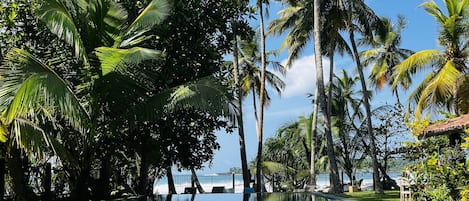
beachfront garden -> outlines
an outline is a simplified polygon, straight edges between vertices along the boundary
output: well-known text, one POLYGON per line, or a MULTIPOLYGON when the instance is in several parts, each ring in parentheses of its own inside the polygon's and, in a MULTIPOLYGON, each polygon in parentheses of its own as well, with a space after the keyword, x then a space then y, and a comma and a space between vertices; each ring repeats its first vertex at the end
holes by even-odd
POLYGON ((399 196, 399 191, 386 191, 385 194, 375 194, 374 192, 370 191, 367 191, 363 192, 358 192, 350 193, 346 193, 344 197, 346 198, 353 199, 357 201, 400 201, 399 196))
MULTIPOLYGON (((336 194, 370 188, 381 197, 394 197, 395 193, 383 190, 400 189, 396 174, 405 173, 414 200, 466 200, 469 196, 468 130, 469 124, 469 78, 467 74, 469 1, 461 0, 427 1, 420 7, 436 20, 438 49, 414 51, 400 46, 402 32, 406 26, 405 16, 380 17, 362 0, 331 1, 317 0, 281 1, 284 9, 272 20, 265 20, 270 1, 140 0, 2 0, 0 6, 0 153, 0 195, 7 195, 9 199, 24 201, 45 200, 104 200, 129 196, 151 196, 155 178, 168 177, 168 194, 177 193, 172 175, 174 170, 190 170, 200 193, 204 191, 198 181, 196 171, 205 167, 213 160, 215 150, 221 148, 214 131, 222 129, 239 135, 239 149, 234 150, 240 156, 244 190, 259 192, 268 191, 323 190, 336 194), (271 93, 281 93, 286 86, 282 78, 310 45, 314 48, 316 62, 308 64, 316 70, 315 89, 309 96, 313 111, 307 111, 295 121, 280 125, 276 133, 264 134, 264 110, 273 99, 271 93), (257 156, 250 166, 246 153, 244 122, 243 108, 248 102, 254 114, 257 134, 257 156), (284 63, 279 62, 278 51, 266 49, 266 36, 281 37, 288 54, 284 63), (394 97, 386 97, 388 104, 379 105, 373 101, 381 90, 389 90, 394 97), (348 57, 350 62, 339 70, 334 64, 338 57, 348 57), (328 186, 321 186, 316 177, 319 173, 328 173, 328 186), (371 173, 370 179, 356 177, 361 170, 371 173), (327 59, 330 66, 325 69, 323 59, 327 59), (255 21, 261 28, 251 26, 255 21)), ((370 192, 346 195, 367 200, 370 192)))

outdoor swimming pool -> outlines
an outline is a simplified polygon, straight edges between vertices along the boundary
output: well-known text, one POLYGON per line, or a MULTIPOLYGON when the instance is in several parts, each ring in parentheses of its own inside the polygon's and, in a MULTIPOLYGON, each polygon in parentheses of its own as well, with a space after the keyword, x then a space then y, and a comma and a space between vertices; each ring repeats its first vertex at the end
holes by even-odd
POLYGON ((209 194, 185 194, 163 195, 158 195, 156 198, 157 201, 330 201, 335 199, 323 197, 322 195, 309 193, 257 193, 249 194, 233 193, 213 193, 209 194))

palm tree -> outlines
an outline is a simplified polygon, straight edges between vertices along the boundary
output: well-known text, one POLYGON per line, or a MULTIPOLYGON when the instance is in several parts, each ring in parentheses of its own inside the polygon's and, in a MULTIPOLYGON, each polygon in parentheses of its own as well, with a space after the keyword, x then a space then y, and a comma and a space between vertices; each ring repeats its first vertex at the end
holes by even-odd
POLYGON ((240 78, 239 58, 238 53, 239 55, 238 44, 238 39, 236 29, 234 29, 233 52, 233 71, 235 90, 234 88, 235 93, 234 98, 236 102, 237 107, 236 114, 240 147, 240 153, 241 161, 243 176, 244 187, 245 189, 250 187, 250 174, 248 168, 246 153, 245 143, 244 126, 243 116, 242 103, 242 94, 240 78))
POLYGON ((322 57, 321 38, 321 30, 320 32, 322 26, 321 21, 321 14, 320 5, 321 5, 319 0, 314 0, 314 24, 313 22, 314 44, 315 59, 316 69, 316 74, 317 78, 316 83, 318 90, 319 95, 318 98, 318 102, 322 112, 325 125, 325 133, 327 142, 327 146, 330 169, 330 174, 331 186, 332 192, 337 193, 341 193, 343 189, 339 184, 340 182, 338 169, 334 151, 331 129, 330 114, 327 110, 326 99, 324 86, 323 71, 322 57))
MULTIPOLYGON (((330 2, 324 10, 324 18, 328 19, 328 23, 325 23, 322 29, 322 40, 323 54, 329 57, 329 63, 330 61, 329 70, 329 81, 328 88, 331 89, 333 84, 334 76, 334 57, 336 52, 343 56, 346 52, 348 55, 352 55, 352 52, 345 39, 340 32, 341 31, 345 30, 345 21, 344 23, 343 18, 344 13, 336 6, 333 3, 335 2, 330 2)), ((332 107, 332 94, 333 90, 328 90, 327 102, 328 104, 327 108, 329 113, 331 113, 332 107)))
MULTIPOLYGON (((73 187, 72 196, 80 200, 87 199, 87 185, 93 152, 93 140, 98 126, 97 122, 101 115, 102 108, 107 100, 102 92, 96 90, 101 84, 106 83, 107 77, 117 73, 125 77, 125 69, 136 65, 145 60, 155 59, 161 55, 160 51, 139 47, 137 46, 149 38, 147 33, 151 27, 159 23, 168 15, 169 6, 166 1, 152 0, 135 20, 125 25, 127 18, 126 11, 118 4, 111 1, 92 1, 86 4, 73 2, 51 0, 45 2, 38 12, 39 18, 45 23, 49 30, 71 46, 76 57, 83 61, 84 69, 91 74, 85 74, 84 80, 93 88, 85 89, 91 92, 90 103, 87 108, 82 107, 86 112, 89 124, 81 124, 80 126, 89 130, 84 132, 83 141, 83 153, 80 171, 77 176, 77 183, 73 187), (91 61, 99 59, 99 64, 91 61)), ((82 102, 76 101, 76 105, 81 106, 82 102)), ((139 93, 142 90, 131 90, 139 93)), ((135 94, 136 98, 142 94, 135 94)))
POLYGON ((355 86, 359 78, 356 76, 350 77, 346 71, 342 69, 341 73, 341 77, 334 75, 334 84, 332 90, 334 95, 332 111, 333 125, 337 134, 339 143, 338 153, 342 156, 339 159, 345 172, 351 181, 353 181, 353 174, 357 164, 365 158, 361 142, 362 136, 359 134, 352 135, 355 122, 357 116, 360 122, 363 116, 360 110, 361 102, 363 102, 355 97, 359 94, 355 91, 355 86))
MULTIPOLYGON (((393 24, 389 18, 382 18, 383 26, 386 31, 384 35, 376 34, 369 40, 363 40, 362 43, 371 45, 372 49, 361 52, 360 54, 363 60, 363 65, 366 66, 371 65, 370 79, 375 87, 381 90, 385 84, 392 85, 394 81, 392 77, 395 71, 395 66, 414 52, 411 50, 400 48, 401 38, 401 31, 405 28, 406 22, 404 16, 398 16, 398 20, 397 24, 393 24)), ((403 89, 407 89, 409 87, 410 77, 406 76, 402 76, 403 79, 398 81, 400 85, 403 89)), ((398 88, 393 88, 393 93, 396 95, 397 103, 400 104, 399 92, 398 88)))
MULTIPOLYGON (((325 134, 327 142, 328 157, 330 165, 330 172, 331 188, 333 192, 342 192, 339 179, 339 174, 334 151, 330 125, 330 118, 327 109, 324 86, 322 59, 321 54, 323 50, 321 47, 321 40, 320 31, 322 26, 321 21, 321 6, 326 6, 318 1, 308 0, 304 0, 302 1, 287 1, 292 6, 280 12, 281 17, 278 19, 273 21, 269 26, 269 32, 279 34, 284 32, 290 30, 288 35, 284 42, 284 46, 288 46, 289 52, 289 56, 287 60, 287 66, 289 66, 294 59, 299 57, 307 42, 314 36, 314 45, 316 69, 316 74, 317 78, 316 83, 318 97, 317 101, 321 109, 324 119, 325 134)), ((314 124, 313 129, 316 127, 314 124)))
MULTIPOLYGON (((312 131, 311 127, 313 123, 311 123, 313 116, 309 115, 310 117, 300 116, 297 121, 291 122, 284 125, 277 129, 276 135, 266 141, 265 146, 264 154, 266 161, 263 162, 264 168, 271 178, 275 178, 274 180, 278 183, 287 183, 293 189, 304 188, 309 181, 308 167, 310 158, 309 153, 311 153, 310 149, 318 147, 311 146, 312 131)), ((274 190, 278 190, 278 188, 274 188, 274 190)))
MULTIPOLYGON (((258 42, 251 39, 241 40, 237 39, 233 41, 235 45, 234 49, 237 51, 233 53, 233 62, 228 64, 233 66, 233 71, 234 85, 240 87, 236 93, 239 98, 235 98, 237 101, 236 105, 238 105, 238 111, 242 113, 242 99, 246 97, 250 94, 252 95, 254 110, 254 114, 257 127, 259 124, 259 117, 257 111, 256 95, 260 97, 261 74, 261 70, 258 65, 260 63, 259 48, 258 42)), ((286 84, 275 74, 269 71, 266 71, 266 80, 269 85, 280 94, 286 84)), ((284 68, 279 62, 267 61, 266 63, 279 73, 284 74, 284 68)), ((270 104, 270 96, 267 91, 264 91, 265 103, 266 107, 270 104)), ((239 115, 238 120, 239 131, 245 131, 241 127, 242 115, 239 115)), ((276 51, 271 51, 266 54, 269 55, 275 55, 276 51)), ((249 187, 250 178, 248 178, 246 189, 249 187)))
MULTIPOLYGON (((241 68, 241 87, 244 93, 245 98, 248 94, 252 95, 254 111, 254 114, 256 122, 256 126, 258 126, 259 122, 257 111, 256 95, 260 96, 261 76, 261 70, 258 65, 260 62, 259 50, 259 46, 256 40, 243 40, 240 42, 239 53, 239 64, 241 68)), ((285 84, 283 80, 275 74, 267 70, 266 70, 265 74, 266 82, 270 86, 280 95, 284 88, 285 88, 285 84)), ((278 62, 267 60, 266 64, 271 66, 275 71, 283 75, 285 74, 285 70, 283 66, 278 62)), ((264 103, 267 108, 270 104, 271 97, 266 90, 264 92, 264 103)), ((278 53, 275 51, 270 51, 266 53, 267 57, 274 55, 274 56, 278 53)))
POLYGON ((50 145, 50 138, 45 138, 49 136, 34 124, 40 116, 48 117, 48 115, 43 115, 54 113, 50 110, 62 111, 64 118, 69 120, 70 124, 77 128, 88 123, 86 111, 78 104, 78 100, 68 86, 66 82, 62 79, 49 67, 25 51, 18 49, 13 49, 6 57, 6 62, 0 68, 0 74, 3 76, 1 80, 3 88, 0 94, 2 117, 3 133, 7 135, 10 139, 9 144, 13 145, 11 156, 7 165, 21 173, 11 174, 15 184, 15 193, 20 194, 20 200, 23 195, 25 200, 35 199, 29 188, 17 188, 19 185, 24 184, 23 177, 18 175, 24 174, 21 163, 17 161, 21 158, 20 151, 18 147, 31 153, 40 153, 40 149, 36 148, 32 149, 28 146, 42 143, 50 145), (33 128, 42 133, 33 135, 28 132, 20 132, 25 129, 16 128, 18 120, 33 128), (32 140, 31 143, 25 143, 24 139, 32 140), (45 136, 39 138, 33 136, 45 136))
POLYGON ((459 114, 458 102, 458 98, 465 98, 456 96, 460 89, 461 81, 465 80, 464 76, 468 69, 466 65, 468 54, 468 46, 467 35, 468 29, 467 25, 468 7, 469 1, 453 0, 444 0, 445 9, 440 9, 436 3, 432 1, 425 2, 421 5, 427 13, 434 17, 440 28, 438 43, 443 49, 440 50, 436 49, 424 50, 414 53, 395 67, 394 80, 393 87, 397 86, 401 80, 407 80, 407 76, 415 74, 418 71, 429 69, 430 71, 423 80, 409 96, 411 103, 415 104, 415 116, 418 120, 424 110, 430 108, 447 107, 451 113, 459 114), (448 11, 445 14, 444 10, 448 11))
POLYGON ((266 67, 266 54, 265 41, 266 35, 265 37, 264 22, 264 11, 263 4, 269 4, 269 0, 257 0, 257 6, 259 10, 260 30, 260 35, 261 41, 260 39, 261 53, 261 80, 260 84, 259 105, 259 120, 257 129, 258 139, 257 169, 256 167, 257 191, 262 193, 262 173, 261 169, 262 163, 262 155, 263 133, 263 123, 264 115, 265 93, 266 67))
POLYGON ((1 108, 5 113, 6 120, 10 122, 20 114, 28 114, 27 118, 35 118, 38 109, 45 108, 51 109, 47 114, 57 113, 82 134, 83 145, 79 149, 83 153, 74 169, 78 170, 77 175, 72 175, 76 181, 71 184, 72 196, 74 200, 88 200, 87 186, 91 169, 91 161, 94 153, 93 149, 99 145, 94 141, 98 126, 98 119, 102 117, 103 106, 113 100, 122 104, 121 106, 131 111, 128 115, 129 121, 138 121, 151 116, 156 116, 164 110, 170 111, 177 107, 195 107, 204 110, 210 108, 217 108, 218 112, 227 114, 227 104, 217 104, 220 98, 225 99, 225 90, 221 88, 210 79, 204 79, 163 91, 155 95, 151 95, 128 75, 126 70, 146 60, 156 59, 160 57, 160 51, 137 46, 152 37, 146 34, 151 28, 162 21, 168 13, 168 4, 162 0, 154 0, 132 21, 127 23, 126 14, 119 4, 112 1, 99 1, 83 2, 52 0, 47 0, 40 8, 37 13, 40 19, 48 26, 50 30, 72 47, 74 55, 83 62, 83 77, 79 92, 47 64, 24 50, 16 49, 9 53, 0 69, 1 80, 3 88, 0 92, 1 108), (144 100, 137 105, 129 104, 129 100, 120 96, 124 89, 128 96, 144 100), (114 86, 109 88, 115 92, 104 92, 99 90, 106 84, 114 86), (214 90, 219 97, 214 97, 214 90), (206 99, 207 94, 213 98, 206 99), (118 85, 112 80, 118 80, 118 85))
POLYGON ((382 24, 380 20, 373 11, 372 9, 367 6, 363 0, 349 0, 345 1, 339 1, 336 5, 341 9, 344 14, 347 33, 349 34, 349 41, 352 47, 353 57, 356 63, 356 67, 358 72, 361 86, 363 92, 363 104, 365 108, 368 137, 370 138, 371 154, 374 177, 372 178, 375 185, 375 191, 380 194, 384 193, 380 180, 378 159, 377 158, 376 144, 374 138, 372 124, 372 118, 371 107, 369 101, 370 99, 363 70, 363 67, 357 47, 355 36, 355 32, 359 31, 365 37, 370 37, 373 31, 380 33, 382 33, 382 24))
POLYGON ((250 177, 250 172, 248 168, 248 165, 246 153, 244 126, 243 116, 242 101, 243 93, 241 85, 240 71, 239 56, 239 42, 238 36, 242 35, 239 23, 242 13, 242 8, 247 8, 248 1, 241 0, 236 2, 239 6, 238 7, 240 8, 236 14, 236 16, 233 16, 233 22, 231 23, 233 32, 233 50, 232 48, 233 56, 233 63, 232 74, 234 78, 234 100, 237 107, 236 112, 235 110, 238 129, 238 132, 240 148, 240 155, 242 171, 243 179, 244 190, 250 187, 251 178, 250 177))
MULTIPOLYGON (((268 34, 274 34, 279 35, 290 30, 290 31, 282 44, 282 48, 288 47, 289 54, 286 63, 286 67, 291 67, 292 62, 299 57, 307 42, 311 39, 311 35, 313 26, 313 22, 311 21, 313 18, 311 9, 313 5, 313 1, 303 1, 299 2, 293 1, 288 1, 289 7, 279 12, 280 17, 271 22, 268 27, 268 34)), ((315 139, 317 128, 318 100, 318 90, 316 85, 313 101, 313 110, 312 133, 311 144, 315 146, 315 139)), ((314 153, 315 149, 311 149, 310 170, 310 179, 309 186, 311 190, 314 190, 316 184, 314 160, 316 162, 316 154, 314 153)))
POLYGON ((319 111, 318 104, 318 91, 317 87, 316 87, 314 95, 312 102, 313 102, 313 108, 311 126, 311 138, 310 142, 311 146, 310 153, 310 176, 309 187, 311 191, 315 189, 317 183, 316 182, 316 167, 315 163, 317 156, 316 158, 316 153, 315 151, 317 143, 317 133, 318 109, 319 111))

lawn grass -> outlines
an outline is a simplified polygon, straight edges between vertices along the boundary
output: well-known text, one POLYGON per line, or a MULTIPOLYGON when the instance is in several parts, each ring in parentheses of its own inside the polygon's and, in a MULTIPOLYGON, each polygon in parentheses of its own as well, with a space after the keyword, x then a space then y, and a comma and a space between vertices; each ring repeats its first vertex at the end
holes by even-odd
POLYGON ((376 195, 374 191, 367 191, 348 193, 344 193, 344 197, 347 198, 353 199, 357 201, 399 201, 400 197, 399 196, 399 190, 397 190, 392 191, 385 191, 385 194, 383 195, 377 194, 376 195))

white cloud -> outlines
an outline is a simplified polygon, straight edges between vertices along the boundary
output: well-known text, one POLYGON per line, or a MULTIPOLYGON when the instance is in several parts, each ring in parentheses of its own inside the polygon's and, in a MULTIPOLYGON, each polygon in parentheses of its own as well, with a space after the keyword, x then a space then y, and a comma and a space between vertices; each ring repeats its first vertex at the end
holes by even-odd
POLYGON ((305 115, 309 114, 312 110, 312 105, 308 105, 310 106, 305 106, 290 108, 284 110, 268 111, 267 112, 267 116, 272 117, 279 117, 283 118, 288 117, 293 117, 295 118, 301 115, 305 115))
MULTIPOLYGON (((286 87, 282 94, 283 97, 305 96, 308 93, 313 93, 316 80, 316 69, 314 59, 314 54, 302 57, 293 62, 284 79, 285 83, 286 83, 286 87)), ((325 81, 328 79, 329 61, 323 59, 324 77, 325 81)), ((286 64, 286 60, 282 60, 282 64, 286 64)))

